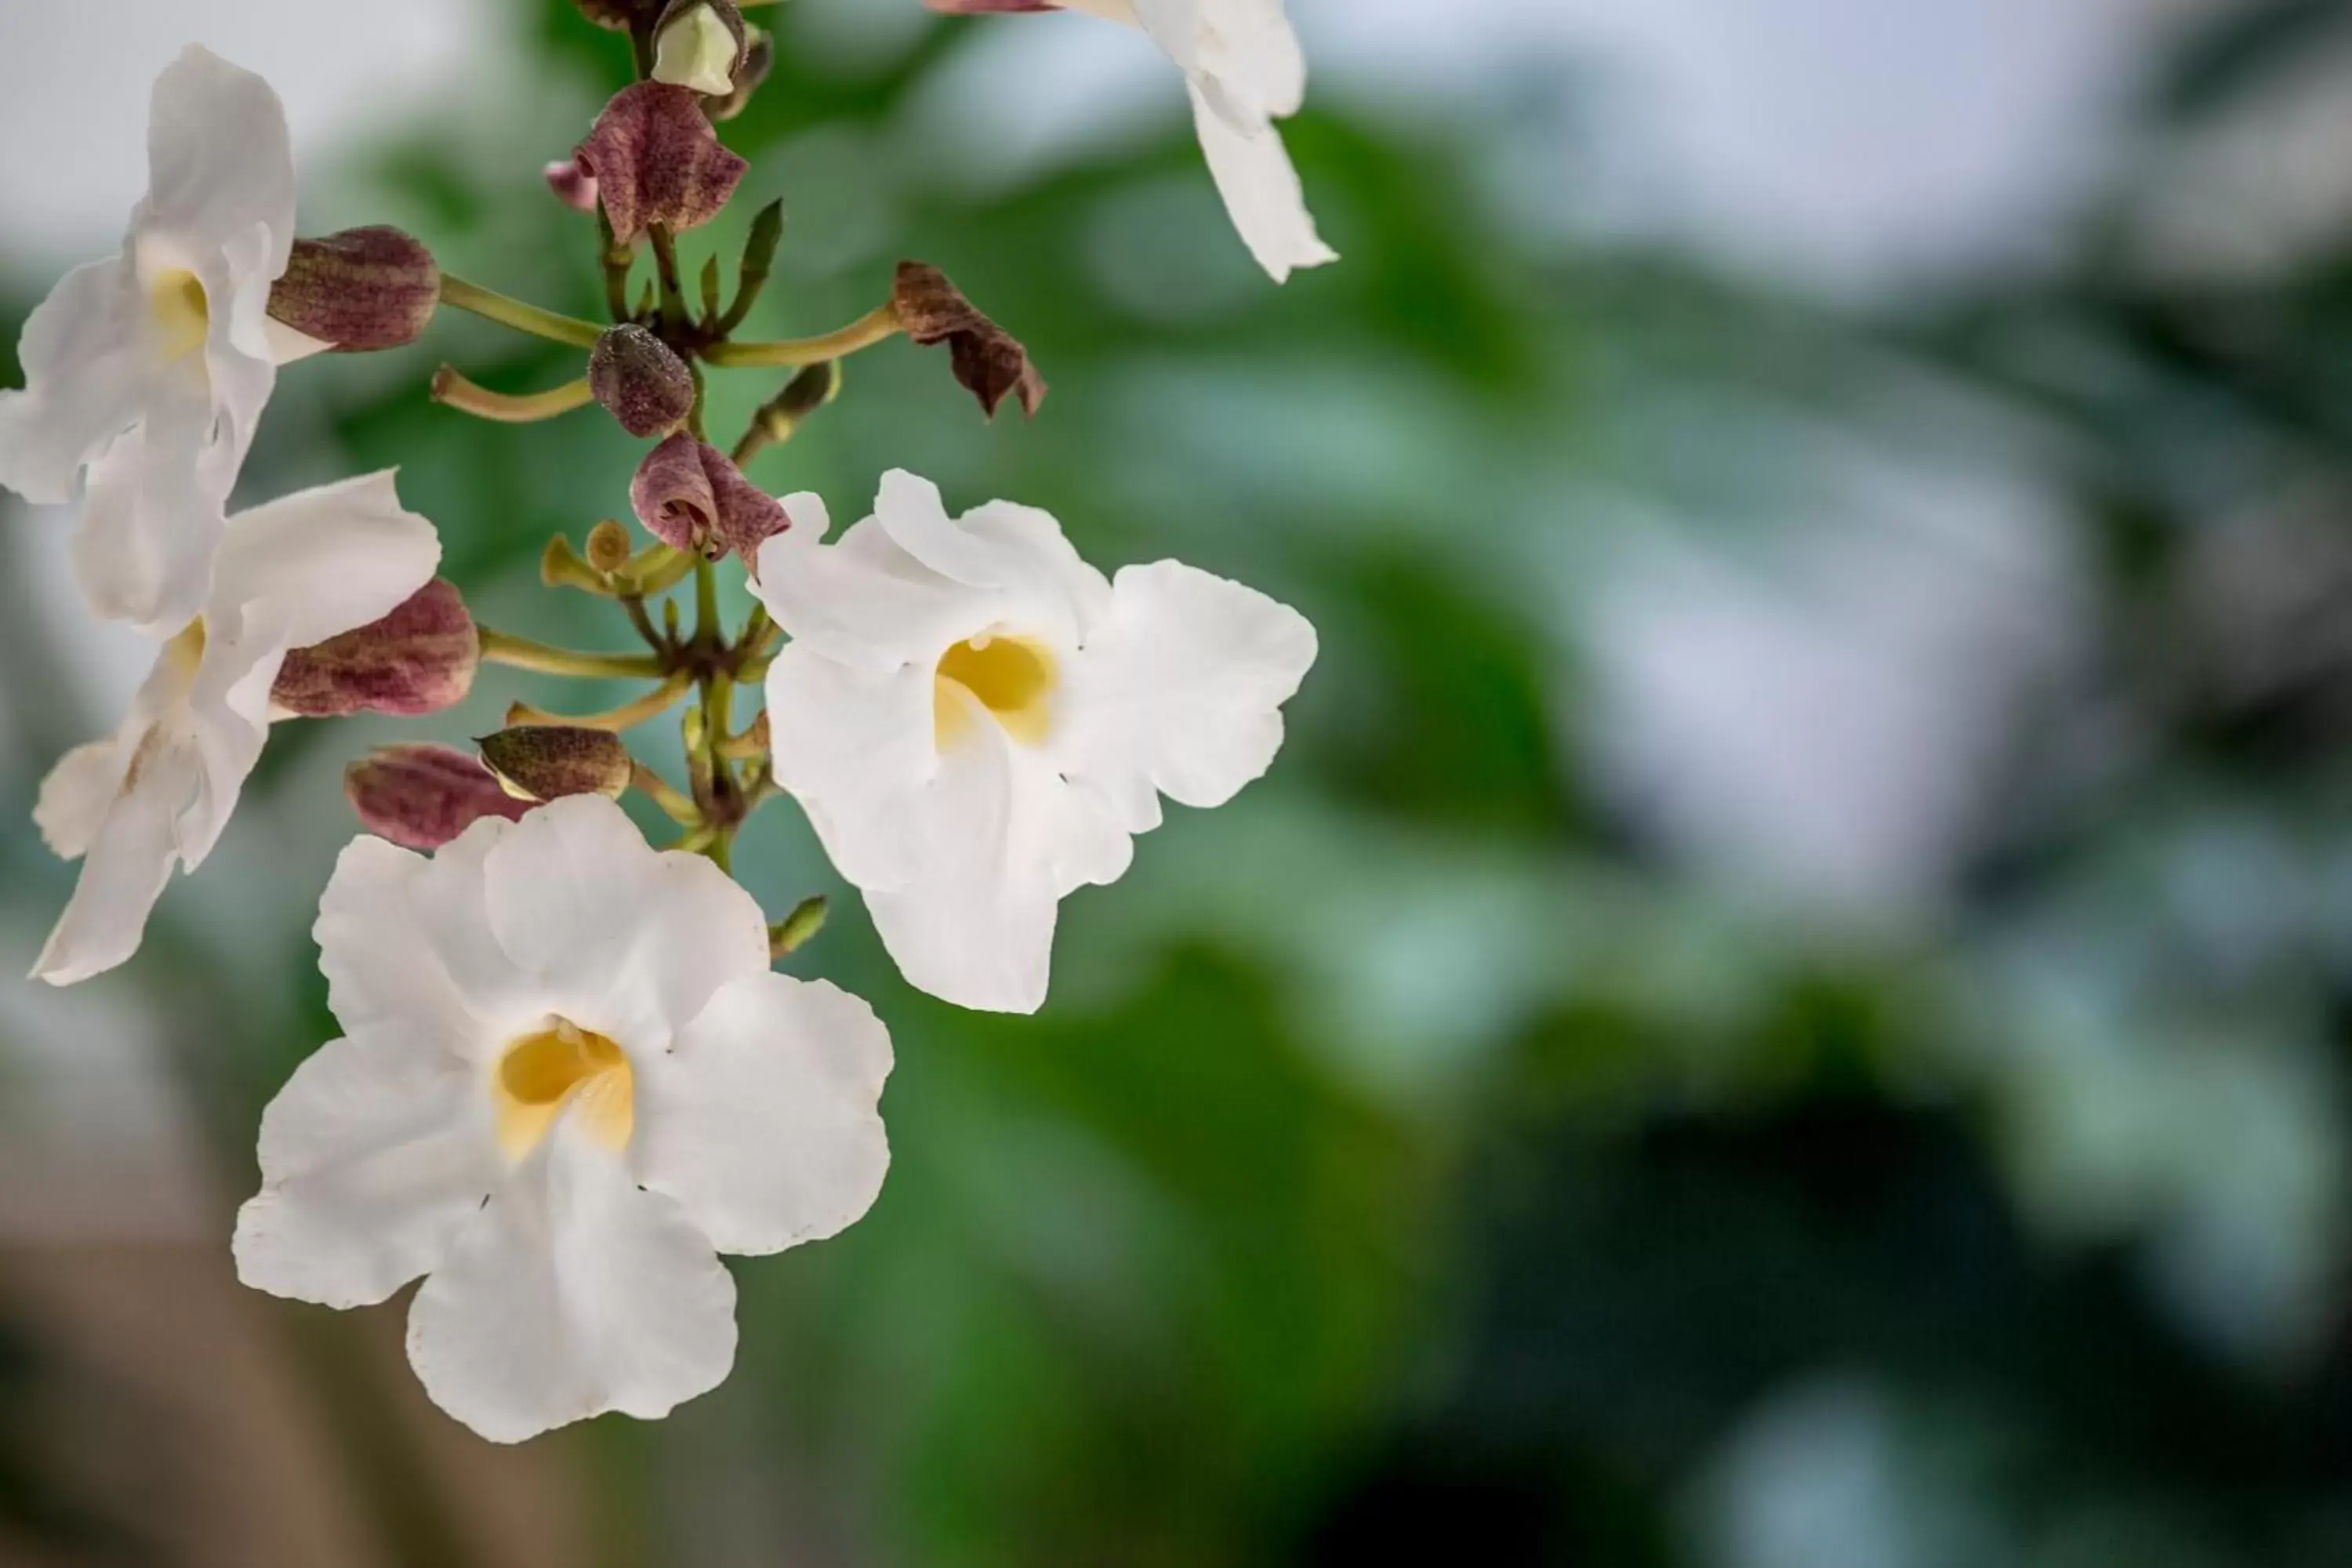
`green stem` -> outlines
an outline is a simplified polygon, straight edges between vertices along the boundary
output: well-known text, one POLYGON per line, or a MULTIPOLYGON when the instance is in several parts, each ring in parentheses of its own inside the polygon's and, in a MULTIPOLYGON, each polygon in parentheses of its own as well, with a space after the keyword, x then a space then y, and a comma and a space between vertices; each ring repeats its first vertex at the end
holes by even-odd
POLYGON ((538 672, 587 678, 658 677, 667 673, 666 661, 653 655, 623 655, 576 651, 557 647, 483 626, 477 628, 481 655, 485 661, 538 672))
POLYGON ((618 732, 635 727, 665 713, 695 686, 691 676, 679 670, 643 696, 611 710, 583 715, 558 713, 517 701, 509 706, 506 719, 507 726, 546 725, 597 729, 618 732))
POLYGON ((604 331, 593 323, 552 312, 443 273, 439 295, 443 303, 538 337, 586 348, 593 348, 604 331))
POLYGON ((476 384, 446 363, 437 370, 429 387, 433 401, 499 424, 524 424, 546 421, 583 406, 593 400, 593 391, 584 376, 543 392, 521 395, 501 394, 476 384))
POLYGON ((712 343, 700 352, 705 362, 722 368, 769 366, 803 366, 845 356, 885 341, 904 330, 894 306, 885 304, 840 330, 819 336, 794 340, 712 343))

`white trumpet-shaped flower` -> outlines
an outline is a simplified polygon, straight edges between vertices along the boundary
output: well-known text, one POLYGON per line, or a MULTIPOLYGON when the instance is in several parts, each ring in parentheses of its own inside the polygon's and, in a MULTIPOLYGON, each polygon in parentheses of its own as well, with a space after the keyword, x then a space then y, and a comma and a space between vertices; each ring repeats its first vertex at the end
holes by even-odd
POLYGON ((37 503, 66 503, 87 470, 87 500, 70 552, 80 589, 98 616, 165 632, 188 621, 204 601, 230 493, 281 363, 323 346, 271 321, 266 313, 271 285, 287 268, 293 237, 295 180, 289 134, 279 99, 261 79, 191 46, 155 81, 149 130, 150 190, 134 211, 121 255, 70 271, 27 320, 19 346, 26 387, 0 394, 0 484, 37 503))
POLYGON ((402 509, 389 471, 305 491, 241 513, 226 524, 208 592, 194 619, 167 641, 116 734, 69 751, 43 783, 35 816, 45 840, 57 854, 84 861, 79 886, 33 970, 34 976, 58 985, 77 982, 117 966, 133 953, 174 863, 195 868, 215 844, 266 742, 272 688, 288 652, 325 641, 383 617, 432 579, 441 550, 432 523, 402 509))
POLYGON ((1335 261, 1336 254, 1322 241, 1305 203, 1301 183, 1274 122, 1297 113, 1303 103, 1307 71, 1303 53, 1281 0, 928 0, 935 11, 967 14, 1074 9, 1139 27, 1184 71, 1202 148, 1236 228, 1257 261, 1279 283, 1295 269, 1335 261))
POLYGON ((652 849, 611 800, 565 797, 514 821, 484 817, 430 858, 363 837, 347 847, 325 892, 316 931, 333 1011, 346 1032, 304 1063, 264 1114, 259 1145, 262 1187, 239 1213, 234 1252, 247 1285, 339 1308, 378 1302, 423 1274, 409 1316, 408 1354, 430 1397, 487 1438, 509 1442, 609 1410, 652 1419, 723 1381, 735 1354, 734 1287, 717 1253, 765 1254, 837 1233, 869 1208, 888 1163, 877 1101, 892 1062, 888 1036, 865 1004, 830 986, 771 973, 768 930, 752 899, 703 858, 652 849))
POLYGON ((1123 569, 1110 581, 1078 557, 1049 514, 1000 500, 950 521, 929 481, 895 470, 884 479, 874 516, 824 545, 825 510, 814 495, 786 499, 796 527, 762 546, 756 591, 792 638, 768 673, 768 713, 777 781, 799 799, 839 872, 860 889, 889 952, 912 984, 962 1006, 1034 1012, 1045 999, 1058 900, 1080 885, 1113 882, 1131 863, 1131 837, 1160 825, 1161 794, 1191 806, 1220 805, 1267 768, 1284 738, 1280 705, 1295 692, 1318 652, 1314 628, 1297 612, 1249 588, 1170 561, 1123 569))

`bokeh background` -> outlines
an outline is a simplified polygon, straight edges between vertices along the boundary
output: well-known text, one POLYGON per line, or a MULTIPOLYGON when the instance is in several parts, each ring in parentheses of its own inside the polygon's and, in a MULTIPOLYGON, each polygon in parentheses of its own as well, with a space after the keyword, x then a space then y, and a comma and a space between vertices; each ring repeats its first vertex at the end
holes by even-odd
MULTIPOLYGON (((871 997, 896 1034, 892 1175, 870 1217, 827 1245, 738 1264, 743 1351, 732 1381, 656 1426, 612 1418, 503 1451, 437 1416, 400 1364, 398 1306, 340 1316, 240 1291, 226 1249, 261 1105, 331 1026, 306 929, 348 819, 339 770, 372 742, 481 733, 510 698, 589 706, 597 694, 489 671, 470 708, 427 722, 285 726, 214 860, 172 889, 135 963, 71 993, 0 984, 0 1563, 1024 1568, 1430 1562, 1649 1568, 2320 1568, 2352 1563, 2352 5, 2343 0, 1291 0, 1318 75, 1289 139, 1340 266, 1269 288, 1228 232, 1167 68, 1140 39, 1076 16, 940 22, 908 0, 789 0, 775 77, 728 138, 753 162, 740 210, 688 248, 730 254, 756 202, 782 195, 791 225, 762 332, 822 331, 875 303, 899 256, 935 261, 1030 344, 1056 389, 1037 420, 984 426, 934 358, 892 344, 850 364, 847 396, 754 475, 856 518, 886 467, 1050 508, 1098 563, 1181 557, 1301 605, 1324 644, 1273 774, 1219 813, 1174 813, 1125 881, 1066 903, 1053 1002, 1034 1020, 963 1015, 905 987, 788 805, 756 820, 740 865, 770 910, 831 891, 835 922, 795 964, 871 997)), ((272 77, 295 122, 308 231, 397 222, 466 277, 586 315, 597 309, 591 229, 541 189, 624 66, 564 1, 11 0, 0 16, 0 342, 66 265, 109 249, 142 183, 145 84, 192 37, 272 77)), ((301 365, 280 382, 247 496, 395 463, 485 621, 552 640, 613 644, 596 605, 536 586, 542 544, 619 510, 635 450, 593 412, 520 431, 471 423, 422 395, 438 359, 514 390, 568 376, 562 353, 456 319, 410 352, 301 365)), ((64 518, 0 504, 0 971, 22 973, 71 884, 26 820, 47 763, 112 721, 141 654, 83 626, 63 568, 64 518)), ((755 374, 720 383, 719 429, 775 388, 755 374)))

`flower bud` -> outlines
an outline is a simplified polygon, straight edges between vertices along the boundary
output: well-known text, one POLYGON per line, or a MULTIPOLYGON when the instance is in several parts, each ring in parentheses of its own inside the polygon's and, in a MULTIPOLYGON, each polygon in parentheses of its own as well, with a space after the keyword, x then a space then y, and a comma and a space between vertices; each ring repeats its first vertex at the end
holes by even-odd
POLYGON ((662 0, 574 0, 574 4, 583 16, 594 24, 615 31, 626 31, 659 11, 662 0))
POLYGON ((577 159, 549 163, 544 166, 543 175, 551 191, 563 205, 582 213, 593 213, 598 202, 598 184, 594 178, 582 170, 577 159))
POLYGON ((773 36, 757 27, 749 28, 749 41, 742 61, 734 72, 734 89, 724 98, 706 101, 706 108, 712 121, 722 122, 737 117, 748 107, 757 90, 772 72, 774 62, 773 36))
POLYGON ((781 958, 793 953, 821 932, 827 921, 828 901, 824 896, 817 895, 802 900, 784 920, 770 927, 771 957, 781 958))
POLYGON ((669 438, 647 455, 632 482, 631 500, 637 517, 650 531, 675 548, 715 560, 732 551, 755 571, 759 544, 791 525, 782 505, 750 482, 725 454, 683 432, 669 438))
POLYGON ((1016 396, 1025 414, 1034 416, 1048 388, 1031 363, 1024 345, 973 306, 937 268, 905 260, 898 268, 893 294, 894 310, 911 340, 922 346, 944 342, 950 346, 952 371, 959 382, 974 394, 990 418, 1008 395, 1016 396))
POLYGON ((662 224, 677 233, 709 223, 722 209, 748 167, 744 160, 719 144, 693 89, 647 80, 624 89, 610 101, 575 153, 577 168, 593 180, 618 244, 633 244, 651 224, 662 224))
POLYGON ((689 88, 703 95, 724 98, 734 92, 737 69, 742 65, 749 43, 745 23, 732 0, 670 0, 656 26, 653 81, 689 88))
POLYGON ((613 519, 604 519, 593 527, 586 538, 586 558, 589 564, 597 571, 609 574, 622 570, 628 563, 633 553, 633 542, 625 526, 613 519))
POLYGON ((438 711, 462 700, 469 690, 480 655, 476 627, 457 587, 436 578, 382 620, 286 656, 270 694, 274 710, 303 717, 330 719, 368 710, 411 717, 438 711))
POLYGON ((439 302, 440 272, 429 250, 397 228, 377 226, 347 230, 318 239, 296 239, 286 272, 272 285, 267 310, 273 319, 343 353, 394 348, 415 341, 432 319, 439 302))
POLYGON ((605 730, 560 725, 528 725, 509 728, 478 741, 483 761, 508 794, 520 800, 539 803, 572 795, 595 794, 616 799, 628 788, 635 765, 620 736, 605 730))
POLYGON ((591 354, 588 374, 593 395, 631 436, 642 437, 667 436, 684 422, 694 403, 695 384, 688 368, 659 337, 643 326, 625 323, 603 333, 591 354))
POLYGON ((487 816, 519 821, 530 805, 509 795, 479 760, 454 748, 431 743, 381 747, 345 770, 345 793, 364 829, 405 848, 433 850, 453 840, 475 821, 487 816))

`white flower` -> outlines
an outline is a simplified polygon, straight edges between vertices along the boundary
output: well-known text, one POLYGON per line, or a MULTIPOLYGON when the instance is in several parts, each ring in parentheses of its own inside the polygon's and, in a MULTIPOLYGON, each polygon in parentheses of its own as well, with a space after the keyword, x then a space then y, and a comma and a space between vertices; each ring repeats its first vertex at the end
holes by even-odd
POLYGON ((562 798, 514 822, 485 817, 430 858, 363 837, 347 847, 325 893, 316 931, 332 1009, 346 1032, 303 1064, 263 1116, 260 1190, 240 1211, 234 1247, 241 1279, 253 1288, 340 1308, 378 1302, 422 1274, 407 1330, 410 1361, 433 1400, 486 1437, 509 1442, 609 1410, 653 1419, 723 1381, 735 1353, 734 1285, 716 1253, 766 1254, 836 1233, 863 1215, 879 1190, 889 1155, 877 1105, 892 1060, 888 1037, 866 1005, 829 985, 771 973, 767 927, 751 899, 705 858, 651 849, 612 801, 594 795, 562 798))
POLYGON ((288 651, 317 644, 383 617, 432 578, 441 552, 432 523, 400 508, 390 471, 305 491, 242 513, 227 524, 202 613, 166 643, 117 734, 68 752, 44 783, 34 816, 47 843, 59 856, 85 860, 78 889, 32 973, 56 985, 78 982, 118 965, 137 951, 146 921, 175 861, 193 870, 216 843, 266 740, 271 689, 288 651))
MULTIPOLYGON (((1281 0, 1057 0, 1064 6, 1140 27, 1185 71, 1199 141, 1234 222, 1253 255, 1278 283, 1295 270, 1338 259, 1319 237, 1305 205, 1301 184, 1273 121, 1298 112, 1307 82, 1304 57, 1281 0)), ((970 13, 1041 8, 1041 0, 929 0, 934 9, 970 13)))
POLYGON ((1279 707, 1297 689, 1318 651, 1314 630, 1299 614, 1246 587, 1171 562, 1122 569, 1114 583, 1080 560, 1048 514, 1000 500, 951 521, 929 482, 895 470, 883 479, 876 515, 824 546, 825 510, 814 495, 787 498, 796 527, 762 546, 756 591, 793 640, 773 659, 766 690, 777 781, 799 799, 843 878, 860 888, 886 945, 913 984, 964 1006, 1029 1013, 1044 1002, 1058 900, 1078 886, 1115 881, 1131 861, 1131 837, 1160 825, 1160 794, 1197 807, 1221 805, 1268 767, 1284 737, 1279 707))
POLYGON ((88 468, 87 504, 71 549, 76 576, 96 614, 166 632, 187 622, 204 600, 228 497, 275 380, 275 364, 321 346, 269 321, 269 286, 287 268, 293 234, 295 187, 289 138, 278 97, 258 78, 191 46, 155 81, 149 130, 150 189, 133 214, 121 254, 70 271, 27 320, 19 346, 27 387, 0 394, 0 483, 37 503, 65 503, 88 468))

